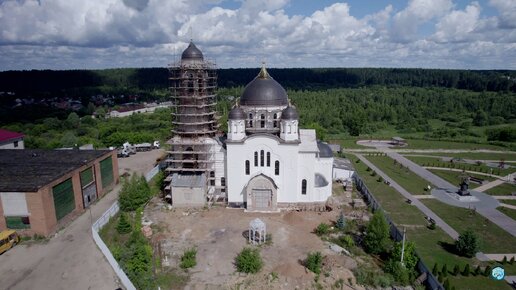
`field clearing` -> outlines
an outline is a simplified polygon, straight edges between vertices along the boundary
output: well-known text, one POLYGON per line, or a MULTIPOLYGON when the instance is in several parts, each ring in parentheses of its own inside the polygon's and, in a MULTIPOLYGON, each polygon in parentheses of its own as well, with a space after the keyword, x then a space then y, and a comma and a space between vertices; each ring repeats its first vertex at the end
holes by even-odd
POLYGON ((502 184, 487 190, 484 192, 492 195, 512 195, 514 192, 516 195, 516 185, 511 183, 504 183, 502 184))

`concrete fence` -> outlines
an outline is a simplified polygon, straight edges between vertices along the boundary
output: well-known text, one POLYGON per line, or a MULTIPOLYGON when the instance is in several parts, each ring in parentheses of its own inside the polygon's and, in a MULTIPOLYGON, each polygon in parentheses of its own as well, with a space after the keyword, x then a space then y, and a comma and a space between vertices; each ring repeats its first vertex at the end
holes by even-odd
POLYGON ((102 227, 106 225, 111 217, 118 213, 119 209, 118 200, 92 225, 91 229, 93 238, 95 242, 119 278, 123 286, 128 290, 137 290, 133 284, 129 279, 115 259, 109 249, 100 237, 98 233, 102 227))
POLYGON ((147 182, 148 182, 155 176, 159 173, 160 169, 160 165, 159 164, 157 165, 147 173, 146 172, 145 178, 147 182))
MULTIPOLYGON (((416 251, 416 255, 419 260, 416 267, 420 274, 426 273, 427 278, 424 283, 426 284, 427 289, 440 290, 445 290, 444 288, 423 261, 418 253, 416 251)), ((383 210, 378 202, 362 180, 355 171, 353 179, 359 192, 361 193, 368 204, 374 211, 379 210, 377 209, 383 210)), ((398 242, 402 240, 403 236, 402 232, 397 228, 388 215, 384 212, 385 216, 390 226, 390 232, 392 239, 398 242)))

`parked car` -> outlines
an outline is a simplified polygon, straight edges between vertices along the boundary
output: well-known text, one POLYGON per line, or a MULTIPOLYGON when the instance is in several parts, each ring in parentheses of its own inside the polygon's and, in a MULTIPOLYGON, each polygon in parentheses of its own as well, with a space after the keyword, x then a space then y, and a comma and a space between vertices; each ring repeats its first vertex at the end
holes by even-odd
POLYGON ((10 249, 20 242, 20 238, 16 232, 17 231, 11 230, 5 230, 1 232, 0 233, 0 254, 1 254, 10 249))

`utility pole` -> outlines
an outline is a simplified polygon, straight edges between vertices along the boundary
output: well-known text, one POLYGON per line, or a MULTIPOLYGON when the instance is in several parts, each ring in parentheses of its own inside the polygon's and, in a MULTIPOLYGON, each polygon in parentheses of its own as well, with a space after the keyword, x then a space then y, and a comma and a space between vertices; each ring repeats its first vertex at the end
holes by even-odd
POLYGON ((404 252, 405 240, 406 229, 404 226, 403 231, 402 247, 401 260, 401 264, 404 265, 403 260, 404 256, 404 252))

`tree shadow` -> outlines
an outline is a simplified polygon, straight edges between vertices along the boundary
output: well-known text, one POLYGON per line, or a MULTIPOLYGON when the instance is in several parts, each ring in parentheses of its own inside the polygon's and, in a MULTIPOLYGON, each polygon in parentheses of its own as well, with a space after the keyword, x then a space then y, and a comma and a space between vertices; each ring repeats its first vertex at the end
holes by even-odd
POLYGON ((456 255, 460 255, 457 252, 457 251, 454 244, 452 243, 441 241, 440 242, 439 240, 438 245, 442 247, 441 248, 450 253, 456 255))

